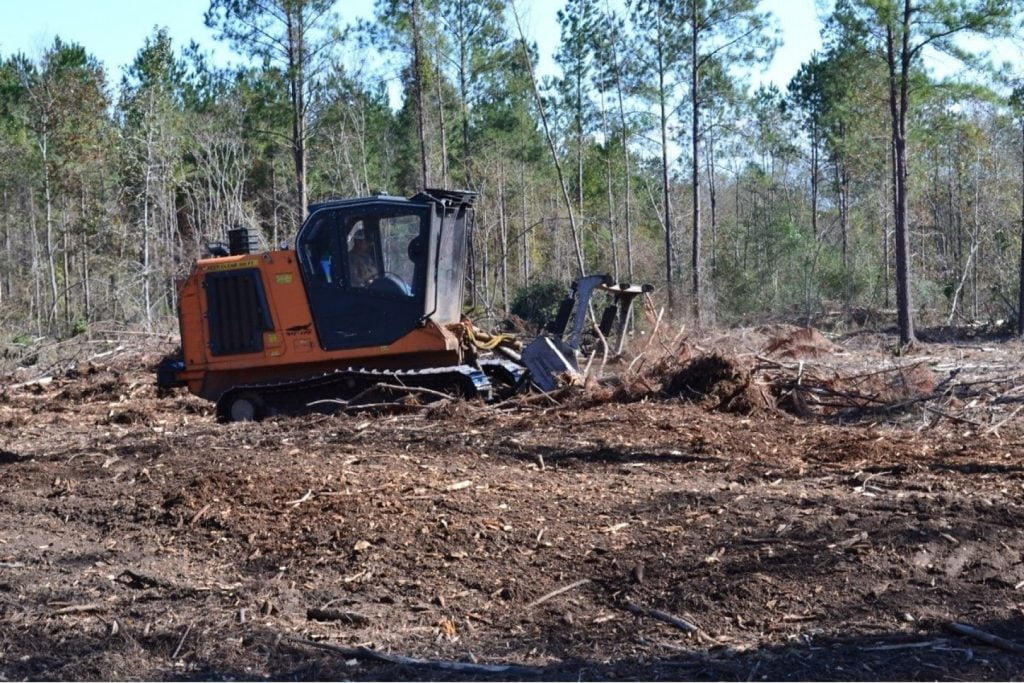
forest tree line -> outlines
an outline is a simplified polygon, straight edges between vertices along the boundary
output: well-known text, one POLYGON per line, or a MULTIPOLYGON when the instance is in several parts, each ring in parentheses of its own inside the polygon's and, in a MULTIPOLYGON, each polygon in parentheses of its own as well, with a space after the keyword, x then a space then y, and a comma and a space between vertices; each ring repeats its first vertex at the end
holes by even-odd
POLYGON ((165 30, 156 28, 121 74, 109 73, 87 47, 57 39, 39 55, 0 55, 0 331, 5 336, 68 336, 104 320, 168 330, 176 305, 175 283, 230 226, 256 227, 267 247, 291 241, 311 201, 384 192, 406 196, 424 187, 464 188, 480 192, 467 281, 467 310, 495 319, 551 281, 566 282, 580 273, 608 272, 619 281, 650 282, 673 317, 701 325, 777 317, 812 320, 824 312, 898 311, 902 341, 914 339, 914 324, 1017 321, 1024 295, 1024 89, 1013 67, 993 65, 963 46, 1012 35, 1020 26, 1020 4, 993 0, 837 0, 824 24, 823 43, 785 88, 754 84, 778 47, 777 22, 754 0, 568 0, 558 13, 557 77, 537 74, 538 51, 524 27, 530 3, 505 0, 378 0, 373 21, 349 22, 335 0, 211 0, 205 22, 240 58, 241 66, 219 67, 197 44, 175 45, 165 30), (938 79, 927 70, 927 55, 942 52, 962 65, 962 79, 938 79))

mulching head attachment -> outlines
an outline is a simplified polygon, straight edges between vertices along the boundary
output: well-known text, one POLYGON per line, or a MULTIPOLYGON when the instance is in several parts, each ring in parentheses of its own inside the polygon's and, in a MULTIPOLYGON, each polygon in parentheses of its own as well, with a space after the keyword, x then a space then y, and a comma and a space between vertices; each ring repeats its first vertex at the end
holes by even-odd
POLYGON ((615 283, 609 275, 595 275, 581 278, 574 282, 570 291, 561 304, 556 319, 547 325, 547 334, 538 337, 525 348, 522 354, 522 363, 529 370, 533 383, 541 390, 547 392, 554 390, 566 377, 578 379, 580 372, 577 357, 592 297, 595 291, 603 291, 611 296, 612 301, 603 311, 597 328, 606 339, 613 330, 618 339, 615 350, 616 356, 622 352, 625 332, 631 306, 636 296, 653 291, 652 285, 633 285, 626 283, 615 283))

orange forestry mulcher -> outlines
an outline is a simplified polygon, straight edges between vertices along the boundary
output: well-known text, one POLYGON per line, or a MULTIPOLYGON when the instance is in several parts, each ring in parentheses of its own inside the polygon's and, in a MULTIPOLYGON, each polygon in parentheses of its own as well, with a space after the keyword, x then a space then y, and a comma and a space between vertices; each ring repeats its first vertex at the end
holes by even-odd
POLYGON ((546 390, 554 387, 560 374, 578 372, 576 353, 591 292, 600 288, 612 293, 617 300, 601 321, 607 335, 615 318, 620 319, 620 336, 633 297, 651 288, 613 285, 606 276, 584 278, 575 283, 550 334, 539 337, 520 353, 509 336, 483 334, 461 317, 468 234, 472 228, 474 192, 427 190, 411 198, 379 196, 313 204, 292 248, 254 254, 247 229, 231 231, 231 247, 211 246, 212 257, 198 261, 189 277, 181 284, 179 302, 181 353, 164 359, 157 372, 161 387, 186 386, 193 393, 216 402, 220 420, 252 420, 275 414, 327 410, 381 382, 426 388, 466 397, 490 398, 496 388, 507 394, 526 385, 528 379, 546 390), (574 311, 578 313, 570 343, 560 339, 574 311))

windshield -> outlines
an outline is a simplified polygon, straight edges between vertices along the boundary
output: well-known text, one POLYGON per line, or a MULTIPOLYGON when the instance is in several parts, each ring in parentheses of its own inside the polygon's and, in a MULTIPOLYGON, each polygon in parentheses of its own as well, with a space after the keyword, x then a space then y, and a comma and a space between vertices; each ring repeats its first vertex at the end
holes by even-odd
POLYGON ((420 234, 424 219, 420 213, 376 216, 353 216, 348 219, 343 245, 349 277, 348 288, 411 297, 418 295, 422 286, 416 269, 423 262, 421 245, 423 241, 420 234))

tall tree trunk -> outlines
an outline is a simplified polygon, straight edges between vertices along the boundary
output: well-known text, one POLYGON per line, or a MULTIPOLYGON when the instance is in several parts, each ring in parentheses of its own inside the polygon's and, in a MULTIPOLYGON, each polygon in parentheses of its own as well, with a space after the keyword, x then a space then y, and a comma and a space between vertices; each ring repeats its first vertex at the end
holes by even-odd
POLYGON ((818 158, 819 138, 817 121, 812 120, 811 125, 811 160, 810 164, 811 176, 810 180, 811 190, 811 218, 812 234, 815 240, 819 239, 818 218, 818 195, 819 177, 818 173, 819 169, 818 158))
POLYGON ((289 77, 289 84, 292 114, 292 151, 296 176, 296 190, 297 214, 300 223, 306 219, 308 208, 308 196, 306 158, 306 127, 305 76, 305 27, 302 22, 301 8, 296 14, 289 11, 287 17, 289 77))
POLYGON ((627 278, 628 282, 633 282, 633 252, 631 218, 631 178, 629 144, 628 125, 624 107, 623 90, 621 72, 617 50, 617 42, 613 39, 612 46, 612 55, 619 114, 622 152, 623 156, 624 194, 623 200, 624 206, 624 213, 626 252, 626 266, 627 278))
POLYGON ((31 239, 31 268, 33 275, 33 303, 32 308, 35 319, 35 327, 37 335, 41 335, 43 326, 42 315, 42 269, 40 261, 38 228, 37 221, 37 210, 34 189, 30 186, 28 190, 28 204, 31 239))
POLYGON ((69 236, 70 228, 66 198, 61 200, 61 233, 60 238, 62 247, 61 261, 62 281, 63 287, 61 296, 64 322, 66 331, 71 331, 71 318, 70 285, 71 281, 70 266, 70 253, 69 236))
POLYGON ((462 146, 461 152, 465 187, 473 188, 470 154, 470 130, 468 110, 468 82, 467 50, 465 36, 460 34, 459 45, 459 72, 458 76, 459 82, 462 146))
MULTIPOLYGON (((491 305, 492 299, 490 287, 490 264, 489 241, 486 228, 478 241, 482 252, 480 261, 481 265, 480 281, 477 286, 479 293, 480 299, 487 313, 491 313, 492 309, 491 305)), ((485 222, 481 221, 481 224, 487 226, 485 222)), ((475 224, 474 228, 479 224, 475 224)))
POLYGON ((508 245, 507 208, 506 203, 506 188, 504 167, 502 165, 499 175, 499 234, 501 250, 500 276, 501 280, 502 308, 505 316, 509 315, 508 263, 509 252, 508 245))
POLYGON ((479 247, 476 232, 477 232, 475 222, 467 236, 467 242, 468 246, 467 250, 468 262, 466 272, 470 303, 470 307, 475 309, 478 302, 478 285, 479 281, 478 272, 478 251, 479 247))
POLYGON ((849 255, 849 186, 845 162, 838 154, 835 161, 835 179, 837 188, 841 244, 841 250, 844 278, 848 278, 850 270, 849 255))
POLYGON ((412 23, 414 87, 417 104, 417 119, 418 133, 421 161, 421 179, 423 188, 430 187, 429 170, 429 161, 425 125, 425 110, 423 88, 423 82, 420 23, 420 5, 419 0, 411 0, 411 15, 412 23))
POLYGON ((531 258, 529 246, 529 237, 528 212, 527 189, 525 169, 526 166, 525 161, 520 161, 520 172, 522 227, 521 246, 522 274, 522 283, 524 287, 528 285, 530 280, 530 264, 531 258))
POLYGON ((1020 197, 1021 203, 1020 231, 1021 237, 1021 247, 1019 273, 1019 284, 1018 307, 1017 332, 1018 336, 1024 336, 1024 116, 1020 117, 1021 133, 1021 193, 1020 197))
POLYGON ((0 281, 0 306, 4 303, 7 298, 11 298, 11 282, 15 263, 12 252, 11 229, 9 213, 9 197, 7 188, 5 186, 2 193, 3 207, 2 221, 4 236, 4 266, 0 271, 2 278, 0 281))
POLYGON ((143 270, 143 290, 144 316, 147 332, 152 330, 152 310, 150 274, 151 254, 151 235, 149 215, 150 211, 150 198, 151 166, 149 156, 149 141, 147 141, 147 152, 146 167, 144 177, 142 222, 143 226, 142 262, 143 270))
POLYGON ((81 253, 80 280, 83 318, 87 321, 91 321, 92 317, 89 258, 88 237, 85 224, 87 209, 87 198, 84 183, 81 192, 81 203, 80 207, 83 225, 79 238, 79 248, 81 253))
POLYGON ((656 47, 658 71, 659 114, 661 145, 661 174, 663 197, 663 225, 665 233, 665 269, 668 304, 670 315, 675 313, 675 306, 672 219, 670 195, 670 184, 668 160, 668 135, 667 98, 665 81, 664 50, 660 33, 660 16, 658 43, 656 47))
POLYGON ((979 211, 980 199, 979 192, 980 184, 975 181, 975 193, 973 211, 973 233, 972 238, 973 242, 972 247, 976 254, 972 264, 972 304, 973 320, 977 321, 980 316, 979 279, 978 264, 982 257, 981 249, 982 245, 981 236, 981 226, 979 216, 979 211))
POLYGON ((271 187, 272 209, 272 225, 273 245, 276 249, 280 244, 279 215, 279 209, 276 170, 276 165, 271 157, 270 165, 271 187))
POLYGON ((891 305, 891 290, 890 285, 892 280, 891 265, 891 250, 888 226, 889 210, 892 210, 892 219, 895 233, 895 199, 897 190, 896 171, 896 154, 894 142, 890 136, 888 161, 890 180, 888 190, 891 194, 891 198, 887 197, 888 205, 883 216, 882 228, 884 305, 887 310, 891 305))
MULTIPOLYGON (((710 226, 712 246, 711 263, 711 270, 713 274, 717 266, 718 232, 717 197, 717 190, 715 166, 716 162, 714 129, 709 126, 707 142, 705 146, 706 164, 706 171, 708 180, 709 200, 710 226)), ((712 301, 714 301, 714 292, 712 292, 712 301)))
POLYGON ((612 132, 610 128, 605 104, 604 93, 601 92, 601 110, 603 126, 605 131, 606 186, 608 217, 608 227, 610 235, 614 279, 617 283, 620 277, 619 254, 615 216, 615 205, 613 187, 613 170, 611 148, 612 132))
POLYGON ((81 277, 84 317, 88 321, 93 321, 93 315, 91 277, 88 238, 83 232, 80 245, 81 251, 81 277))
POLYGON ((696 325, 700 326, 702 314, 701 289, 701 249, 702 245, 700 187, 699 175, 700 157, 699 119, 700 115, 699 68, 699 47, 698 2, 691 2, 691 54, 692 150, 692 234, 691 256, 692 302, 692 312, 696 325))
POLYGON ((906 120, 909 101, 909 86, 910 50, 909 46, 910 20, 912 12, 910 0, 904 0, 898 70, 895 39, 891 25, 887 27, 887 53, 890 79, 889 100, 896 165, 895 230, 897 311, 900 345, 904 346, 915 341, 912 305, 907 205, 907 182, 908 178, 906 136, 906 120))
POLYGON ((579 212, 578 217, 581 225, 585 224, 583 205, 584 194, 583 173, 583 153, 584 147, 583 114, 582 78, 580 74, 581 70, 577 70, 576 85, 576 161, 577 207, 579 212))
POLYGON ((442 187, 447 188, 450 186, 445 114, 442 85, 441 58, 439 49, 436 58, 436 71, 435 75, 436 83, 436 93, 438 113, 438 121, 440 137, 441 153, 440 161, 441 165, 442 187))
POLYGON ((50 293, 49 312, 47 316, 47 326, 52 332, 52 326, 55 321, 59 298, 56 271, 56 246, 53 241, 53 219, 51 171, 49 163, 47 142, 45 137, 42 144, 42 159, 44 183, 45 219, 45 246, 50 285, 50 293))

